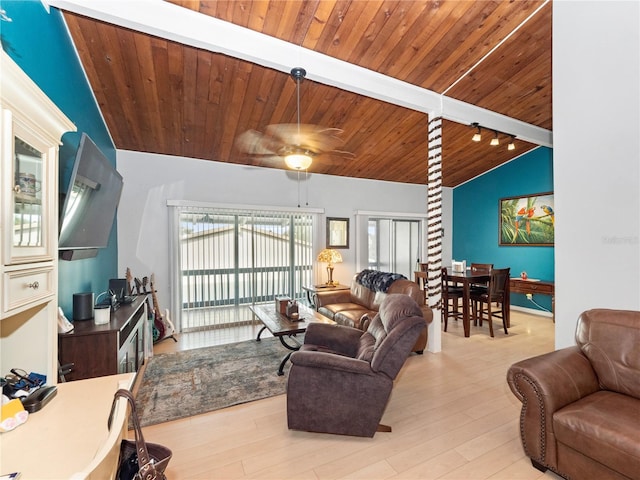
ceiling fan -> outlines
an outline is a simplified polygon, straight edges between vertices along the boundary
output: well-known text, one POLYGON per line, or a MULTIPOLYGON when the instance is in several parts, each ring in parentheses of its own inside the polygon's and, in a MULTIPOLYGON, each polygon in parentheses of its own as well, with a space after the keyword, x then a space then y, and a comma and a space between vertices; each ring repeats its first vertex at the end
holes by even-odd
POLYGON ((315 158, 320 158, 325 161, 330 160, 330 154, 335 154, 354 157, 352 153, 337 149, 344 143, 339 135, 343 133, 342 129, 300 123, 300 84, 307 74, 303 68, 297 67, 292 69, 290 75, 296 81, 297 101, 297 123, 277 124, 268 125, 263 132, 249 130, 239 135, 236 139, 235 145, 240 152, 257 157, 266 163, 279 163, 283 161, 289 168, 300 171, 307 170, 315 158))

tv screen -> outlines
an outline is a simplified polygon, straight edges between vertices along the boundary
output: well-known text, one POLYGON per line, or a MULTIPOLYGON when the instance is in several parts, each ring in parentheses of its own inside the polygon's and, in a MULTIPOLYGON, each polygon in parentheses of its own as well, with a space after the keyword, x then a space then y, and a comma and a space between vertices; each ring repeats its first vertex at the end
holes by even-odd
POLYGON ((77 153, 68 189, 61 212, 59 243, 59 250, 77 250, 106 248, 123 187, 123 179, 91 139, 83 132, 77 153))

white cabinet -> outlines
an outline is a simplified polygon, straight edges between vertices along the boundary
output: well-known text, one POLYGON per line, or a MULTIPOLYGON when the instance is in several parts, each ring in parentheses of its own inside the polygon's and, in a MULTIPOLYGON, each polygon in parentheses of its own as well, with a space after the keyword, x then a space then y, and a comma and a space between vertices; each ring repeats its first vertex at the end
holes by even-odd
POLYGON ((76 128, 53 103, 3 50, 0 59, 0 184, 0 365, 0 375, 14 367, 46 374, 50 383, 55 383, 57 378, 57 280, 58 188, 57 184, 58 150, 62 135, 76 128))

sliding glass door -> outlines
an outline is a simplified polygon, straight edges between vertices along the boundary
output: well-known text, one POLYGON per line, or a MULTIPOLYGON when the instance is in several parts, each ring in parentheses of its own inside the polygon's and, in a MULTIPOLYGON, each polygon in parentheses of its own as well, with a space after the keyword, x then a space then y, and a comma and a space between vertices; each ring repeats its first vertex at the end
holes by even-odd
POLYGON ((368 221, 368 269, 404 274, 409 279, 413 280, 413 273, 419 258, 420 246, 420 220, 414 220, 370 217, 368 221))
POLYGON ((180 208, 179 216, 178 249, 177 268, 180 273, 181 307, 180 317, 182 332, 242 324, 253 318, 247 307, 251 304, 273 302, 276 295, 286 295, 295 298, 303 298, 302 285, 312 284, 313 252, 313 214, 272 211, 180 208))

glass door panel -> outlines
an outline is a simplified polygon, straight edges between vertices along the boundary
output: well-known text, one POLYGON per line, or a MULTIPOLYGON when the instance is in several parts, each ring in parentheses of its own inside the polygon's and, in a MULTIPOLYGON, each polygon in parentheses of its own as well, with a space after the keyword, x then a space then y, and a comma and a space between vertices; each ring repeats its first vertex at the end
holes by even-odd
POLYGON ((44 170, 43 153, 16 136, 14 140, 14 190, 13 227, 12 243, 13 247, 43 247, 43 203, 42 188, 44 177, 44 170))

